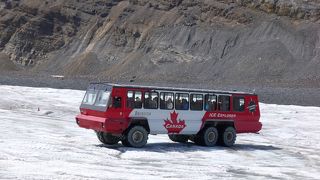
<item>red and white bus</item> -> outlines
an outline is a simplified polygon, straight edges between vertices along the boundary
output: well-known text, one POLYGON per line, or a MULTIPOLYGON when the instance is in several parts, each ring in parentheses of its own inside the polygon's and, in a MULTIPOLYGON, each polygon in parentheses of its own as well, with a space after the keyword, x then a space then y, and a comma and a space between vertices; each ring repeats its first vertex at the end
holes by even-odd
POLYGON ((192 141, 196 144, 206 146, 214 146, 217 144, 225 146, 232 146, 235 142, 237 133, 255 133, 262 129, 262 125, 259 121, 260 115, 258 96, 252 93, 219 91, 213 90, 161 87, 148 86, 128 85, 105 83, 90 83, 80 107, 80 114, 76 116, 76 122, 80 127, 94 130, 102 143, 110 145, 115 144, 121 141, 124 146, 137 147, 143 147, 147 142, 149 134, 168 134, 171 140, 177 142, 183 142, 192 141))

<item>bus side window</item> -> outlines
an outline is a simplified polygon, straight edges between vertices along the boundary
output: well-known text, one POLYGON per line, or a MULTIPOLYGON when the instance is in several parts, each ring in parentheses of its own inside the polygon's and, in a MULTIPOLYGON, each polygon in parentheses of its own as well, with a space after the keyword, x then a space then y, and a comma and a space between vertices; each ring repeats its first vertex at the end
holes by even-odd
POLYGON ((245 101, 244 97, 238 97, 234 96, 233 99, 233 111, 240 112, 244 112, 245 101))
POLYGON ((132 91, 128 91, 127 96, 127 107, 130 108, 134 108, 134 92, 132 91))
POLYGON ((205 110, 208 111, 215 111, 216 109, 217 102, 216 101, 217 96, 216 95, 212 95, 206 94, 205 97, 205 110))
POLYGON ((255 102, 254 100, 253 102, 252 98, 249 103, 248 108, 250 112, 255 112, 257 107, 257 106, 255 102))
POLYGON ((222 95, 221 94, 218 98, 218 102, 219 106, 218 107, 220 111, 230 111, 230 96, 222 95))
POLYGON ((134 108, 140 108, 138 109, 142 108, 142 93, 139 91, 135 91, 135 97, 134 104, 134 108))
POLYGON ((117 97, 117 96, 113 98, 113 107, 117 108, 121 108, 121 97, 117 97))
POLYGON ((127 107, 130 108, 142 108, 142 92, 140 91, 128 91, 127 96, 127 107))
POLYGON ((175 109, 178 110, 188 110, 189 108, 189 94, 185 93, 176 93, 175 96, 175 109))
POLYGON ((147 109, 157 109, 158 107, 158 93, 156 92, 145 92, 144 95, 144 108, 147 109))
POLYGON ((160 109, 165 109, 172 110, 174 106, 173 107, 174 103, 173 105, 173 99, 174 93, 168 92, 161 92, 160 95, 160 109))
POLYGON ((203 110, 203 95, 201 94, 191 94, 190 97, 190 109, 193 110, 203 110))

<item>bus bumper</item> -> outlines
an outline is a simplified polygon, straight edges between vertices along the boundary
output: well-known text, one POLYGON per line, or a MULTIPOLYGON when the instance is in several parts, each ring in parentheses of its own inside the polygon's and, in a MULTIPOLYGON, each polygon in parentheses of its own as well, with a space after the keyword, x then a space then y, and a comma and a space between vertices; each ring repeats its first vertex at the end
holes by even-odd
POLYGON ((106 118, 99 117, 86 115, 80 114, 76 116, 76 122, 78 125, 80 127, 88 129, 92 129, 98 131, 105 131, 106 127, 105 128, 106 122, 106 118))
POLYGON ((262 128, 262 123, 260 122, 242 122, 238 123, 240 122, 235 122, 235 126, 236 126, 237 133, 258 133, 262 128))

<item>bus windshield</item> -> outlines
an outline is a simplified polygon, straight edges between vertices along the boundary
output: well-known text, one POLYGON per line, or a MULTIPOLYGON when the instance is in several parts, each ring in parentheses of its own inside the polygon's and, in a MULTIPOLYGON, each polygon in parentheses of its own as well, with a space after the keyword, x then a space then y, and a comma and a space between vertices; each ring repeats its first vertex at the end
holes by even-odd
POLYGON ((82 104, 89 105, 104 107, 106 107, 107 106, 110 94, 110 92, 109 91, 99 90, 92 90, 92 89, 87 91, 84 98, 82 102, 82 104))

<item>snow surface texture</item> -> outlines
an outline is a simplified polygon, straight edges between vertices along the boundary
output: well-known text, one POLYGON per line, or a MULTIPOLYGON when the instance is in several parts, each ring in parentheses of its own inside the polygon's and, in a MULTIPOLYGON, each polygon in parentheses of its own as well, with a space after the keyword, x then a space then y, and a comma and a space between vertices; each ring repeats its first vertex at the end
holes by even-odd
POLYGON ((74 118, 78 112, 78 108, 85 91, 9 86, 0 86, 0 116, 1 120, 0 127, 0 179, 163 179, 167 178, 174 179, 212 179, 216 178, 231 179, 314 179, 320 178, 320 120, 320 107, 308 107, 260 104, 262 116, 263 129, 260 134, 239 134, 234 148, 216 147, 212 148, 197 146, 191 143, 183 144, 171 142, 166 135, 149 136, 148 144, 144 148, 138 149, 124 147, 120 144, 108 147, 101 144, 96 137, 93 131, 80 128, 76 125, 74 118))

